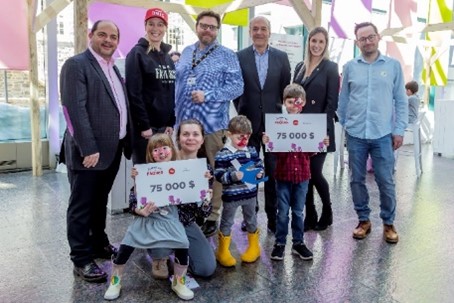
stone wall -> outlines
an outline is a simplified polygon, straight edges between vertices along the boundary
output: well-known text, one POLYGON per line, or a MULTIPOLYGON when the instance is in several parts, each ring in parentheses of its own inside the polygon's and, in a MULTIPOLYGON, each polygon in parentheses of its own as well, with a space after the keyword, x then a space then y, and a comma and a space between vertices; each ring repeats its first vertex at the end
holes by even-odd
MULTIPOLYGON (((8 98, 8 103, 23 106, 28 106, 30 93, 29 75, 29 71, 6 71, 7 78, 8 98)), ((5 97, 5 73, 3 70, 0 74, 0 102, 6 102, 5 97)), ((40 82, 38 90, 38 95, 40 100, 40 104, 44 102, 46 93, 44 83, 40 82)))
MULTIPOLYGON (((21 106, 29 106, 29 99, 30 95, 29 84, 29 71, 4 71, 0 70, 0 102, 6 102, 5 95, 5 72, 7 79, 8 99, 8 103, 21 106)), ((45 57, 45 49, 43 41, 38 41, 37 45, 38 49, 38 78, 39 80, 38 95, 41 106, 45 104, 46 96, 46 87, 45 83, 46 79, 45 76, 47 72, 46 70, 45 57)), ((74 51, 73 43, 63 42, 59 42, 57 56, 58 64, 58 73, 59 73, 64 62, 73 55, 74 51)))

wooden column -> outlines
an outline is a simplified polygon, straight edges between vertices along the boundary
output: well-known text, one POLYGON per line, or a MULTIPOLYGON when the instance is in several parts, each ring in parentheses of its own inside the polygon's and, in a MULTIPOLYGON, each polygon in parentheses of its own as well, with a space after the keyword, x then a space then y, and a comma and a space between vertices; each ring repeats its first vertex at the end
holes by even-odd
POLYGON ((315 27, 321 26, 322 5, 322 0, 313 0, 312 3, 312 15, 314 19, 314 23, 315 27))
POLYGON ((36 35, 33 29, 33 22, 35 15, 35 8, 33 0, 27 0, 29 10, 28 17, 28 23, 30 66, 29 76, 30 88, 30 102, 31 124, 31 136, 32 158, 32 172, 33 176, 42 176, 42 146, 40 138, 40 116, 38 94, 38 71, 36 35))
POLYGON ((74 51, 76 55, 84 51, 87 47, 87 41, 88 19, 88 0, 74 0, 74 51))

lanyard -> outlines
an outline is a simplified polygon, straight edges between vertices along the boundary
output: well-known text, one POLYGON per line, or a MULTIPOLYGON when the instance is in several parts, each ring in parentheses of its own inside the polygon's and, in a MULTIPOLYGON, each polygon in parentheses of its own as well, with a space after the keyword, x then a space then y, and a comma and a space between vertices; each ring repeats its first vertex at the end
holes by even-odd
POLYGON ((200 59, 196 60, 196 56, 197 48, 193 50, 192 65, 192 69, 193 69, 198 65, 212 53, 219 45, 218 43, 211 48, 203 55, 202 55, 200 59))

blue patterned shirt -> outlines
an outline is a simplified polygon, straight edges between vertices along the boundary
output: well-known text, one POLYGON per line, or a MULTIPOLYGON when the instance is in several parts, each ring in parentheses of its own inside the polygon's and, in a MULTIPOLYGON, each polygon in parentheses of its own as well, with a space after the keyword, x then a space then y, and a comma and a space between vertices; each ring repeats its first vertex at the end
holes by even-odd
POLYGON ((237 56, 233 51, 219 44, 216 41, 209 45, 202 51, 197 50, 199 42, 185 48, 176 67, 175 107, 176 115, 176 128, 183 120, 194 118, 200 121, 203 125, 206 133, 210 134, 220 130, 226 129, 229 121, 229 109, 230 101, 242 95, 244 85, 241 70, 237 56), (205 101, 200 104, 192 103, 191 91, 200 90, 204 91, 205 97, 205 101), (200 59, 216 45, 218 46, 213 51, 194 68, 192 68, 194 50, 196 50, 196 60, 200 59), (195 82, 190 80, 195 78, 195 82))
POLYGON ((408 104, 407 97, 405 93, 403 73, 399 61, 380 54, 375 62, 369 63, 361 56, 350 61, 344 66, 341 92, 339 97, 338 110, 339 122, 344 126, 347 133, 354 137, 362 139, 378 139, 390 134, 403 136, 408 120, 408 104))

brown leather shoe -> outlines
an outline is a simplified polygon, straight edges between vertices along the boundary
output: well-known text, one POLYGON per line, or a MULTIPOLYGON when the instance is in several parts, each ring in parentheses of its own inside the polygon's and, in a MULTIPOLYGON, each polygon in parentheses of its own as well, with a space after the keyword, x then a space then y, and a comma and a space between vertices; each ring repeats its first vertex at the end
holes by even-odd
POLYGON ((384 224, 384 237, 386 242, 389 243, 394 244, 398 242, 399 238, 395 228, 394 225, 390 225, 384 224))
POLYGON ((371 231, 371 222, 369 221, 360 221, 357 227, 354 229, 353 234, 353 238, 358 239, 363 239, 367 237, 367 236, 371 231))

